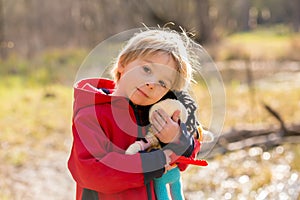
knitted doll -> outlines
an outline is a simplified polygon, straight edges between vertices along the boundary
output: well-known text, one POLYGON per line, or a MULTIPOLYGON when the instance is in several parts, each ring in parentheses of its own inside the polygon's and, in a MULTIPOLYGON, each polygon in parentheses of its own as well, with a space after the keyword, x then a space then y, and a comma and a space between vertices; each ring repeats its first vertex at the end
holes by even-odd
MULTIPOLYGON (((186 123, 188 119, 187 130, 191 133, 196 133, 196 138, 202 139, 204 134, 209 134, 209 132, 203 131, 201 125, 197 124, 196 119, 194 113, 196 109, 194 101, 187 95, 183 93, 180 93, 179 96, 180 101, 173 99, 166 99, 161 101, 157 103, 152 106, 149 112, 150 117, 153 112, 158 109, 163 109, 171 117, 176 110, 180 110, 180 118, 181 122, 186 123), (181 104, 182 101, 185 105, 181 104)), ((167 186, 169 183, 170 189, 170 193, 173 200, 180 200, 184 199, 180 176, 180 169, 176 166, 163 175, 162 177, 154 179, 155 192, 158 200, 169 200, 167 186)), ((134 154, 140 151, 147 150, 155 148, 161 148, 158 140, 155 136, 150 129, 145 138, 146 142, 142 141, 144 140, 137 141, 128 147, 125 154, 134 154)), ((203 160, 195 160, 188 158, 176 156, 176 163, 195 164, 195 165, 206 166, 207 162, 203 160)), ((198 148, 198 152, 200 149, 200 142, 198 142, 195 148, 198 148)), ((214 137, 211 135, 207 135, 206 137, 211 139, 214 137)), ((149 117, 151 122, 151 118, 149 117)))
MULTIPOLYGON (((165 99, 155 104, 150 108, 149 115, 149 120, 151 124, 152 122, 150 116, 151 116, 153 112, 159 109, 162 109, 171 117, 176 110, 180 110, 180 120, 185 123, 187 119, 187 111, 182 103, 181 104, 178 100, 172 99, 165 99)), ((152 132, 150 127, 150 129, 148 133, 145 138, 147 142, 147 143, 141 140, 142 141, 137 141, 129 146, 127 150, 126 149, 126 154, 134 154, 140 151, 142 151, 150 148, 151 146, 151 149, 156 148, 160 148, 160 145, 158 140, 154 134, 152 132)))

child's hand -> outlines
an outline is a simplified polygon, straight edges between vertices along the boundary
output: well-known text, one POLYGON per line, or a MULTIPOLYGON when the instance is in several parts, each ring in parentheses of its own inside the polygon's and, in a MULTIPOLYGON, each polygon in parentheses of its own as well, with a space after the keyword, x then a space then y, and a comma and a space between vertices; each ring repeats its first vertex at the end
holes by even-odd
POLYGON ((178 123, 180 112, 181 111, 177 110, 173 113, 172 117, 169 117, 166 112, 161 109, 154 111, 151 117, 152 122, 152 127, 155 134, 160 141, 164 143, 176 142, 180 136, 180 127, 178 123))

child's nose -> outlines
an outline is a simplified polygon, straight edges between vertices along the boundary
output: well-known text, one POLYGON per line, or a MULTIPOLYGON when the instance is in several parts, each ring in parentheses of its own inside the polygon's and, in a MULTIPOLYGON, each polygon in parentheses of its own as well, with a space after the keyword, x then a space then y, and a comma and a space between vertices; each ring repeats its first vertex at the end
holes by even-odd
POLYGON ((151 89, 153 89, 155 87, 155 83, 153 82, 150 82, 146 83, 146 86, 151 89))

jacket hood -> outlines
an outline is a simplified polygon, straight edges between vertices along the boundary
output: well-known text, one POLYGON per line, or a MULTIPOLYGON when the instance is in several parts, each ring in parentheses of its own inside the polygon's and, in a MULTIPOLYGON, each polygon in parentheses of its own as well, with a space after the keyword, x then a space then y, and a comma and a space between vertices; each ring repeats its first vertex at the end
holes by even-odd
MULTIPOLYGON (((74 94, 73 111, 75 115, 77 113, 79 109, 89 106, 92 106, 98 104, 110 103, 112 100, 112 96, 109 95, 105 93, 102 89, 110 91, 110 93, 114 90, 115 84, 113 81, 108 79, 91 78, 89 79, 85 79, 81 80, 74 84, 74 94)), ((122 98, 120 97, 114 97, 114 102, 116 99, 120 99, 122 98)))

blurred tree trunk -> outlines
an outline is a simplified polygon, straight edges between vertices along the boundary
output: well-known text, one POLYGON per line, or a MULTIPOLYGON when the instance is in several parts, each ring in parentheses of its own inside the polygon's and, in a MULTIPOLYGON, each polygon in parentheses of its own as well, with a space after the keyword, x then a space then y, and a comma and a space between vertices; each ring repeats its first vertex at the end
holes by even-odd
POLYGON ((300 32, 300 1, 298 0, 292 0, 292 5, 291 5, 293 10, 292 13, 293 11, 292 18, 292 22, 293 28, 295 32, 300 32))
POLYGON ((211 41, 212 37, 212 29, 211 22, 209 16, 209 10, 210 6, 209 4, 209 0, 196 0, 195 3, 196 8, 195 11, 196 23, 198 24, 197 29, 199 36, 196 36, 196 40, 201 43, 205 43, 206 42, 211 41))
POLYGON ((136 3, 132 6, 135 6, 136 10, 139 10, 139 13, 143 15, 147 21, 150 21, 150 25, 158 26, 157 25, 162 27, 167 24, 171 22, 175 24, 175 26, 170 26, 170 28, 180 32, 182 31, 180 27, 189 32, 195 33, 195 40, 201 43, 209 42, 213 38, 212 31, 213 26, 209 15, 210 1, 208 0, 191 0, 187 1, 177 0, 163 0, 165 1, 157 0, 152 0, 144 1, 145 4, 142 7, 139 0, 131 1, 136 3), (169 12, 165 12, 168 10, 169 12))
POLYGON ((40 16, 40 11, 43 11, 43 1, 31 0, 26 0, 28 1, 24 2, 24 7, 28 16, 25 17, 25 24, 26 24, 24 28, 25 29, 24 34, 24 38, 26 38, 25 47, 25 55, 29 58, 33 57, 36 53, 37 52, 41 49, 42 41, 41 28, 41 24, 47 22, 47 20, 45 21, 41 20, 42 16, 40 16))
POLYGON ((240 0, 239 3, 241 5, 237 6, 239 7, 237 22, 238 22, 238 29, 242 31, 248 31, 249 29, 249 13, 251 5, 251 4, 250 0, 240 0))
POLYGON ((5 33, 4 24, 5 26, 4 19, 5 21, 4 17, 3 2, 3 0, 0 0, 0 57, 3 58, 1 59, 6 58, 7 54, 6 47, 7 47, 5 39, 5 33))

